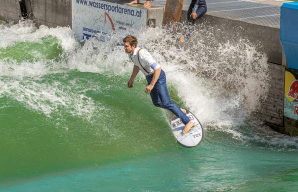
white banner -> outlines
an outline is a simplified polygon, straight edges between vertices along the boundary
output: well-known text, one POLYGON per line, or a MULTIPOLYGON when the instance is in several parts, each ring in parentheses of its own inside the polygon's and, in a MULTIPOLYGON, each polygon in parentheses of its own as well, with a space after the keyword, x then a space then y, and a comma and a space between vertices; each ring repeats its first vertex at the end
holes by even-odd
POLYGON ((114 33, 118 33, 125 30, 130 29, 136 29, 146 27, 147 17, 147 10, 145 9, 112 3, 106 1, 96 0, 72 0, 72 29, 77 37, 81 40, 85 40, 95 36, 99 33, 102 36, 99 36, 100 40, 104 40, 104 35, 114 33))

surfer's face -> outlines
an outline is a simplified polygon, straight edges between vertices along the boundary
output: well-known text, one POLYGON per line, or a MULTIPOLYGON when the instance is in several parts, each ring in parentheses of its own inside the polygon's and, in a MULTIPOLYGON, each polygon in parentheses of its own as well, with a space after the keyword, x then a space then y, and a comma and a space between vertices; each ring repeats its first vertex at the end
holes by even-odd
POLYGON ((129 42, 125 42, 124 45, 125 52, 128 53, 132 54, 135 47, 136 46, 131 46, 129 42))

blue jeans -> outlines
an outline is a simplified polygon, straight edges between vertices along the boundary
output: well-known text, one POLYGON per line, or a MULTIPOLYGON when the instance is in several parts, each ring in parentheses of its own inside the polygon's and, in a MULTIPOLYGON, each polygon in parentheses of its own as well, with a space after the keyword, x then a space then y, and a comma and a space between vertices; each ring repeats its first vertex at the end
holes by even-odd
MULTIPOLYGON (((182 122, 186 125, 190 120, 181 110, 178 106, 171 102, 169 96, 166 83, 166 76, 163 70, 161 70, 160 76, 150 94, 153 104, 157 107, 164 108, 169 110, 174 114, 181 119, 182 122)), ((148 86, 151 82, 153 77, 153 75, 149 75, 151 76, 146 76, 146 79, 148 83, 148 86)))

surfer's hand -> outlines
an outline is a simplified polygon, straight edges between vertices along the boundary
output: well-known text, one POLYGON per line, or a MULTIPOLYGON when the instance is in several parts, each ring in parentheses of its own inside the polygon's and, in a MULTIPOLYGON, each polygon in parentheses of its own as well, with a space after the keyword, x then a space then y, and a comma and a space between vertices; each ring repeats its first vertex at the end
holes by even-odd
POLYGON ((153 85, 149 84, 145 89, 145 93, 151 93, 151 90, 155 87, 153 85))
POLYGON ((198 18, 197 17, 197 13, 196 12, 192 12, 190 16, 194 19, 198 18))
POLYGON ((127 84, 128 88, 132 88, 133 86, 133 84, 134 80, 130 79, 127 84))

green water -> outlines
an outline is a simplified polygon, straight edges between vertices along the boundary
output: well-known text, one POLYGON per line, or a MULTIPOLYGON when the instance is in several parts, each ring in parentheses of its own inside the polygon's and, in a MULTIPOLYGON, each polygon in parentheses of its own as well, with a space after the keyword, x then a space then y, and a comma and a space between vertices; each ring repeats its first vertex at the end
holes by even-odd
MULTIPOLYGON (((84 56, 91 52, 99 53, 103 50, 77 46, 69 52, 59 36, 60 33, 45 29, 46 33, 41 35, 36 31, 32 35, 41 37, 34 41, 16 39, 18 35, 5 39, 6 44, 0 48, 0 66, 2 70, 0 78, 1 89, 0 96, 0 191, 32 192, 37 191, 298 191, 298 169, 297 138, 280 135, 265 127, 259 126, 247 120, 239 125, 218 123, 210 111, 213 105, 211 95, 216 95, 217 90, 212 90, 206 101, 192 95, 190 100, 194 101, 198 98, 200 104, 192 104, 198 106, 190 106, 187 97, 183 101, 183 89, 176 88, 170 81, 170 96, 176 103, 193 109, 200 108, 211 114, 201 114, 205 133, 203 141, 199 146, 190 149, 179 146, 170 132, 168 121, 168 114, 152 105, 149 95, 144 93, 146 82, 142 77, 136 79, 133 89, 128 89, 126 84, 130 76, 131 64, 124 73, 117 71, 120 64, 114 60, 103 61, 101 55, 84 56), (106 71, 108 65, 115 62, 117 64, 106 71), (12 37, 16 38, 15 42, 9 42, 12 37)), ((110 54, 107 58, 117 59, 123 57, 110 54)), ((220 108, 228 108, 228 104, 221 102, 220 108)), ((0 28, 2 34, 9 28, 0 28)), ((201 87, 200 92, 210 91, 201 87)), ((226 102, 234 103, 226 98, 226 102)), ((30 38, 32 32, 28 32, 30 38)))
POLYGON ((167 148, 166 144, 172 140, 172 136, 167 134, 168 130, 162 127, 169 127, 166 121, 163 117, 163 113, 153 107, 148 97, 145 93, 141 94, 144 83, 135 86, 135 89, 131 90, 126 88, 126 79, 117 77, 72 71, 67 73, 45 76, 40 79, 27 81, 24 84, 36 83, 43 86, 37 92, 44 88, 53 84, 58 83, 66 92, 70 91, 74 96, 78 96, 84 95, 82 105, 87 104, 87 99, 92 99, 92 112, 87 112, 88 108, 82 110, 82 114, 71 114, 76 110, 76 101, 72 101, 68 104, 75 106, 58 106, 54 113, 47 117, 37 111, 28 110, 23 104, 6 97, 1 98, 1 105, 5 106, 1 111, 0 116, 1 122, 1 128, 6 131, 1 136, 1 145, 3 148, 3 157, 0 164, 1 170, 3 180, 36 175, 50 171, 103 163, 136 155, 141 155, 156 148, 167 148), (86 113, 93 117, 85 117, 86 113), (73 86, 71 81, 76 81, 73 86), (160 137, 163 135, 167 137, 160 137))
POLYGON ((41 42, 17 42, 12 46, 7 47, 0 50, 1 53, 0 58, 4 60, 9 63, 11 59, 18 62, 18 63, 26 61, 29 62, 35 62, 40 60, 41 59, 45 59, 57 61, 61 60, 61 55, 63 51, 62 47, 59 44, 57 39, 51 36, 41 37, 41 42), (31 48, 34 47, 34 49, 31 48))

